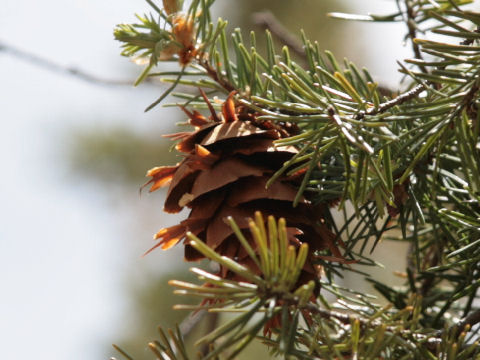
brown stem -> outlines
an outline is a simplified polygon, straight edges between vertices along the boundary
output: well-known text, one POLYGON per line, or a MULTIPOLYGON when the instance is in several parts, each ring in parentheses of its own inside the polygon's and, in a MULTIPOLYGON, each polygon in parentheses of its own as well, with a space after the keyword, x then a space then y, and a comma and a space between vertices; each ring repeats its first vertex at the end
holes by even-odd
MULTIPOLYGON (((252 15, 254 23, 262 28, 270 31, 274 37, 278 39, 281 43, 287 46, 296 54, 306 62, 307 60, 305 51, 304 46, 300 40, 289 32, 271 12, 267 11, 263 11, 261 12, 257 12, 252 15)), ((380 85, 377 87, 381 95, 390 97, 395 92, 384 85, 380 85)))
POLYGON ((254 23, 264 29, 268 30, 282 43, 287 46, 295 53, 301 58, 305 58, 306 54, 302 43, 300 42, 298 38, 291 34, 270 11, 263 11, 252 14, 252 16, 254 23))
POLYGON ((412 89, 404 93, 399 95, 395 98, 381 104, 376 108, 372 108, 368 111, 359 113, 356 117, 357 121, 361 119, 366 115, 370 116, 382 113, 386 111, 395 106, 400 105, 416 97, 426 88, 422 84, 416 86, 412 89))
MULTIPOLYGON (((416 38, 417 26, 415 18, 416 14, 413 8, 411 0, 405 0, 407 18, 406 22, 408 30, 408 36, 410 39, 415 57, 415 58, 419 59, 423 59, 419 45, 413 40, 416 38)), ((422 72, 429 73, 426 67, 422 65, 418 65, 422 72)))
POLYGON ((45 57, 23 50, 2 41, 0 41, 0 53, 2 52, 10 55, 16 58, 47 70, 58 73, 75 77, 92 84, 106 86, 132 86, 135 80, 122 80, 102 78, 76 67, 70 66, 65 66, 45 57))
POLYGON ((226 91, 230 93, 231 92, 237 90, 230 82, 225 79, 222 75, 218 74, 217 70, 208 62, 208 60, 201 57, 200 56, 198 60, 197 60, 199 65, 203 67, 207 73, 209 77, 223 87, 226 91))
POLYGON ((457 324, 456 325, 460 333, 462 331, 468 326, 472 327, 477 324, 480 323, 480 309, 473 312, 466 317, 457 324))
MULTIPOLYGON (((475 39, 471 38, 472 39, 466 39, 461 42, 460 41, 460 45, 472 45, 474 43, 475 39)), ((480 26, 479 26, 473 31, 476 33, 480 33, 480 26)))
MULTIPOLYGON (((436 280, 435 276, 432 274, 427 274, 421 284, 420 289, 420 293, 423 297, 427 296, 430 291, 435 284, 435 280, 436 280)), ((427 267, 429 268, 437 266, 439 263, 440 259, 438 246, 435 246, 430 250, 434 252, 433 253, 427 260, 427 267)))

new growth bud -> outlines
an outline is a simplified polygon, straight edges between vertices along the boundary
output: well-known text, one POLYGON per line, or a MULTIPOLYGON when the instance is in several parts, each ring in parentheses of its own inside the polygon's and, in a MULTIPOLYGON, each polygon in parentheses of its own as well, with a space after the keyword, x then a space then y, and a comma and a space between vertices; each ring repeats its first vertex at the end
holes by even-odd
POLYGON ((163 0, 163 5, 164 9, 167 14, 167 15, 171 15, 181 11, 182 7, 182 1, 178 0, 163 0))

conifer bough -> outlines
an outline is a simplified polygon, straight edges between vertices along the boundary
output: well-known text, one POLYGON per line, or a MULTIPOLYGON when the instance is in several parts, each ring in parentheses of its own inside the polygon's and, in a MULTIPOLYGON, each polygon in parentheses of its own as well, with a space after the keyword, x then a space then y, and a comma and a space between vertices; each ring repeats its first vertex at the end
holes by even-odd
MULTIPOLYGON (((290 359, 479 359, 480 287, 480 127, 478 106, 480 99, 480 13, 467 8, 469 0, 399 1, 392 14, 372 15, 330 14, 340 19, 383 22, 404 21, 414 57, 398 64, 408 80, 404 92, 382 91, 365 68, 361 70, 347 60, 341 65, 330 52, 320 53, 319 45, 302 35, 305 68, 299 65, 284 46, 278 55, 268 30, 264 57, 257 52, 254 32, 248 45, 237 28, 228 40, 225 20, 211 21, 210 10, 214 0, 195 0, 184 10, 180 1, 163 0, 163 8, 148 0, 156 14, 139 17, 140 24, 118 26, 114 36, 123 43, 123 55, 138 57, 148 63, 137 82, 159 76, 172 86, 146 109, 150 110, 170 94, 178 99, 194 131, 170 135, 185 158, 177 165, 157 167, 149 171, 151 191, 169 184, 164 210, 175 213, 186 207, 192 208, 187 220, 156 233, 157 245, 166 249, 184 240, 187 261, 206 257, 221 264, 219 275, 193 270, 204 285, 173 282, 184 294, 203 297, 202 306, 212 311, 242 312, 203 340, 217 344, 205 357, 209 359, 226 352, 233 359, 263 328, 267 330, 262 339, 275 353, 290 359), (396 288, 364 274, 388 303, 384 308, 374 303, 372 296, 339 286, 333 279, 349 271, 361 272, 359 265, 377 265, 371 254, 389 229, 398 229, 395 240, 409 242, 404 287, 396 288), (286 274, 278 259, 277 231, 291 246, 290 266, 300 271, 293 286, 278 286, 278 274, 286 274), (172 72, 153 72, 161 60, 178 62, 180 70, 172 72), (178 86, 190 86, 201 91, 193 95, 172 92, 178 86), (286 226, 280 230, 269 215, 286 219, 286 226), (343 214, 342 220, 331 215, 333 206, 343 214), (432 33, 443 38, 433 41, 428 37, 432 33), (425 34, 426 39, 417 39, 417 33, 425 34), (326 300, 327 292, 336 300, 326 300)), ((180 333, 170 332, 170 341, 162 330, 163 342, 151 348, 159 359, 187 358, 180 333), (173 341, 180 353, 169 347, 173 341)))

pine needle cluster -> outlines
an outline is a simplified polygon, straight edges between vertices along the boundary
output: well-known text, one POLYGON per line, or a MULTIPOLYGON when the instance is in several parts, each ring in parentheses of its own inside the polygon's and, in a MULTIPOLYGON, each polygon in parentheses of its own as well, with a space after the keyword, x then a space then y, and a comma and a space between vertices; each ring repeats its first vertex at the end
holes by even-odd
MULTIPOLYGON (((386 89, 365 70, 346 60, 339 62, 332 53, 320 51, 319 44, 301 35, 304 58, 293 57, 286 45, 279 52, 270 31, 265 31, 266 49, 257 49, 255 33, 246 41, 238 29, 227 35, 226 21, 212 19, 210 9, 215 0, 195 0, 185 9, 179 0, 164 0, 161 6, 147 0, 154 10, 151 15, 139 16, 137 24, 117 26, 114 37, 123 43, 123 55, 136 57, 148 64, 136 83, 150 77, 172 84, 147 110, 152 108, 171 95, 198 131, 210 121, 228 122, 229 116, 244 116, 257 130, 278 132, 271 140, 276 148, 294 148, 278 167, 269 170, 264 192, 281 182, 295 185, 295 191, 288 199, 292 215, 279 216, 267 206, 258 206, 263 215, 252 208, 251 219, 224 216, 242 256, 213 248, 206 232, 184 228, 174 243, 183 240, 190 250, 221 265, 218 275, 193 267, 200 284, 171 281, 182 295, 201 297, 201 304, 189 310, 207 309, 212 312, 231 312, 237 315, 197 342, 211 346, 201 359, 234 358, 254 339, 262 341, 275 355, 289 359, 480 359, 480 298, 480 112, 480 13, 470 10, 470 0, 397 0, 398 10, 391 14, 375 15, 329 14, 340 19, 373 22, 405 22, 406 38, 411 44, 414 56, 397 64, 405 77, 401 92, 386 89), (397 240, 410 244, 404 286, 396 289, 374 278, 368 278, 389 304, 381 307, 370 295, 344 288, 336 282, 348 271, 360 272, 361 266, 377 266, 371 255, 393 231, 397 240), (304 204, 320 215, 315 222, 296 226, 293 214, 304 204), (165 72, 155 71, 164 61, 177 62, 180 70, 165 72), (307 267, 315 279, 298 280, 307 267), (174 92, 178 86, 201 90, 187 93, 174 92), (298 235, 306 225, 313 235, 298 235), (327 246, 315 246, 315 236, 327 246)), ((186 351, 180 330, 160 333, 161 340, 149 344, 154 359, 193 359, 186 351)), ((201 162, 213 150, 195 137, 188 158, 201 162)), ((180 202, 195 209, 194 201, 188 188, 180 202)), ((151 179, 164 185, 173 178, 173 170, 163 177, 151 179)), ((227 156, 226 145, 219 145, 215 157, 227 156)))

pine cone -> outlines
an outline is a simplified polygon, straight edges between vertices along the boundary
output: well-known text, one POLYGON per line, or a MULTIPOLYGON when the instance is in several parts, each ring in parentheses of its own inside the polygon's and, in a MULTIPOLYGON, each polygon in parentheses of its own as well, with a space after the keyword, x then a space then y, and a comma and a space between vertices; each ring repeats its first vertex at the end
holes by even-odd
MULTIPOLYGON (((297 245, 307 241, 311 253, 299 280, 300 285, 318 277, 319 269, 312 266, 315 251, 329 249, 335 257, 340 258, 340 254, 334 243, 335 236, 325 224, 319 207, 315 207, 303 196, 295 209, 293 204, 302 175, 283 176, 266 189, 266 184, 272 175, 297 153, 297 149, 291 146, 275 147, 274 141, 289 135, 294 127, 280 126, 258 121, 255 114, 240 106, 235 107, 232 92, 222 106, 222 113, 219 117, 205 98, 212 114, 209 120, 196 111, 191 112, 183 108, 189 118, 189 123, 195 127, 195 131, 168 135, 171 139, 180 140, 175 149, 186 154, 184 160, 174 166, 164 166, 151 169, 146 175, 153 178, 146 184, 152 184, 150 192, 170 183, 163 211, 175 214, 185 207, 192 208, 188 218, 177 225, 162 229, 153 237, 159 241, 150 251, 159 246, 166 250, 184 239, 186 261, 200 260, 203 256, 189 245, 185 234, 190 231, 219 253, 255 269, 255 265, 241 246, 230 227, 223 220, 228 216, 232 216, 240 228, 248 228, 247 218, 253 218, 255 211, 261 211, 266 219, 269 215, 286 218, 290 243, 297 245)), ((226 269, 222 269, 222 277, 232 277, 226 269)))

